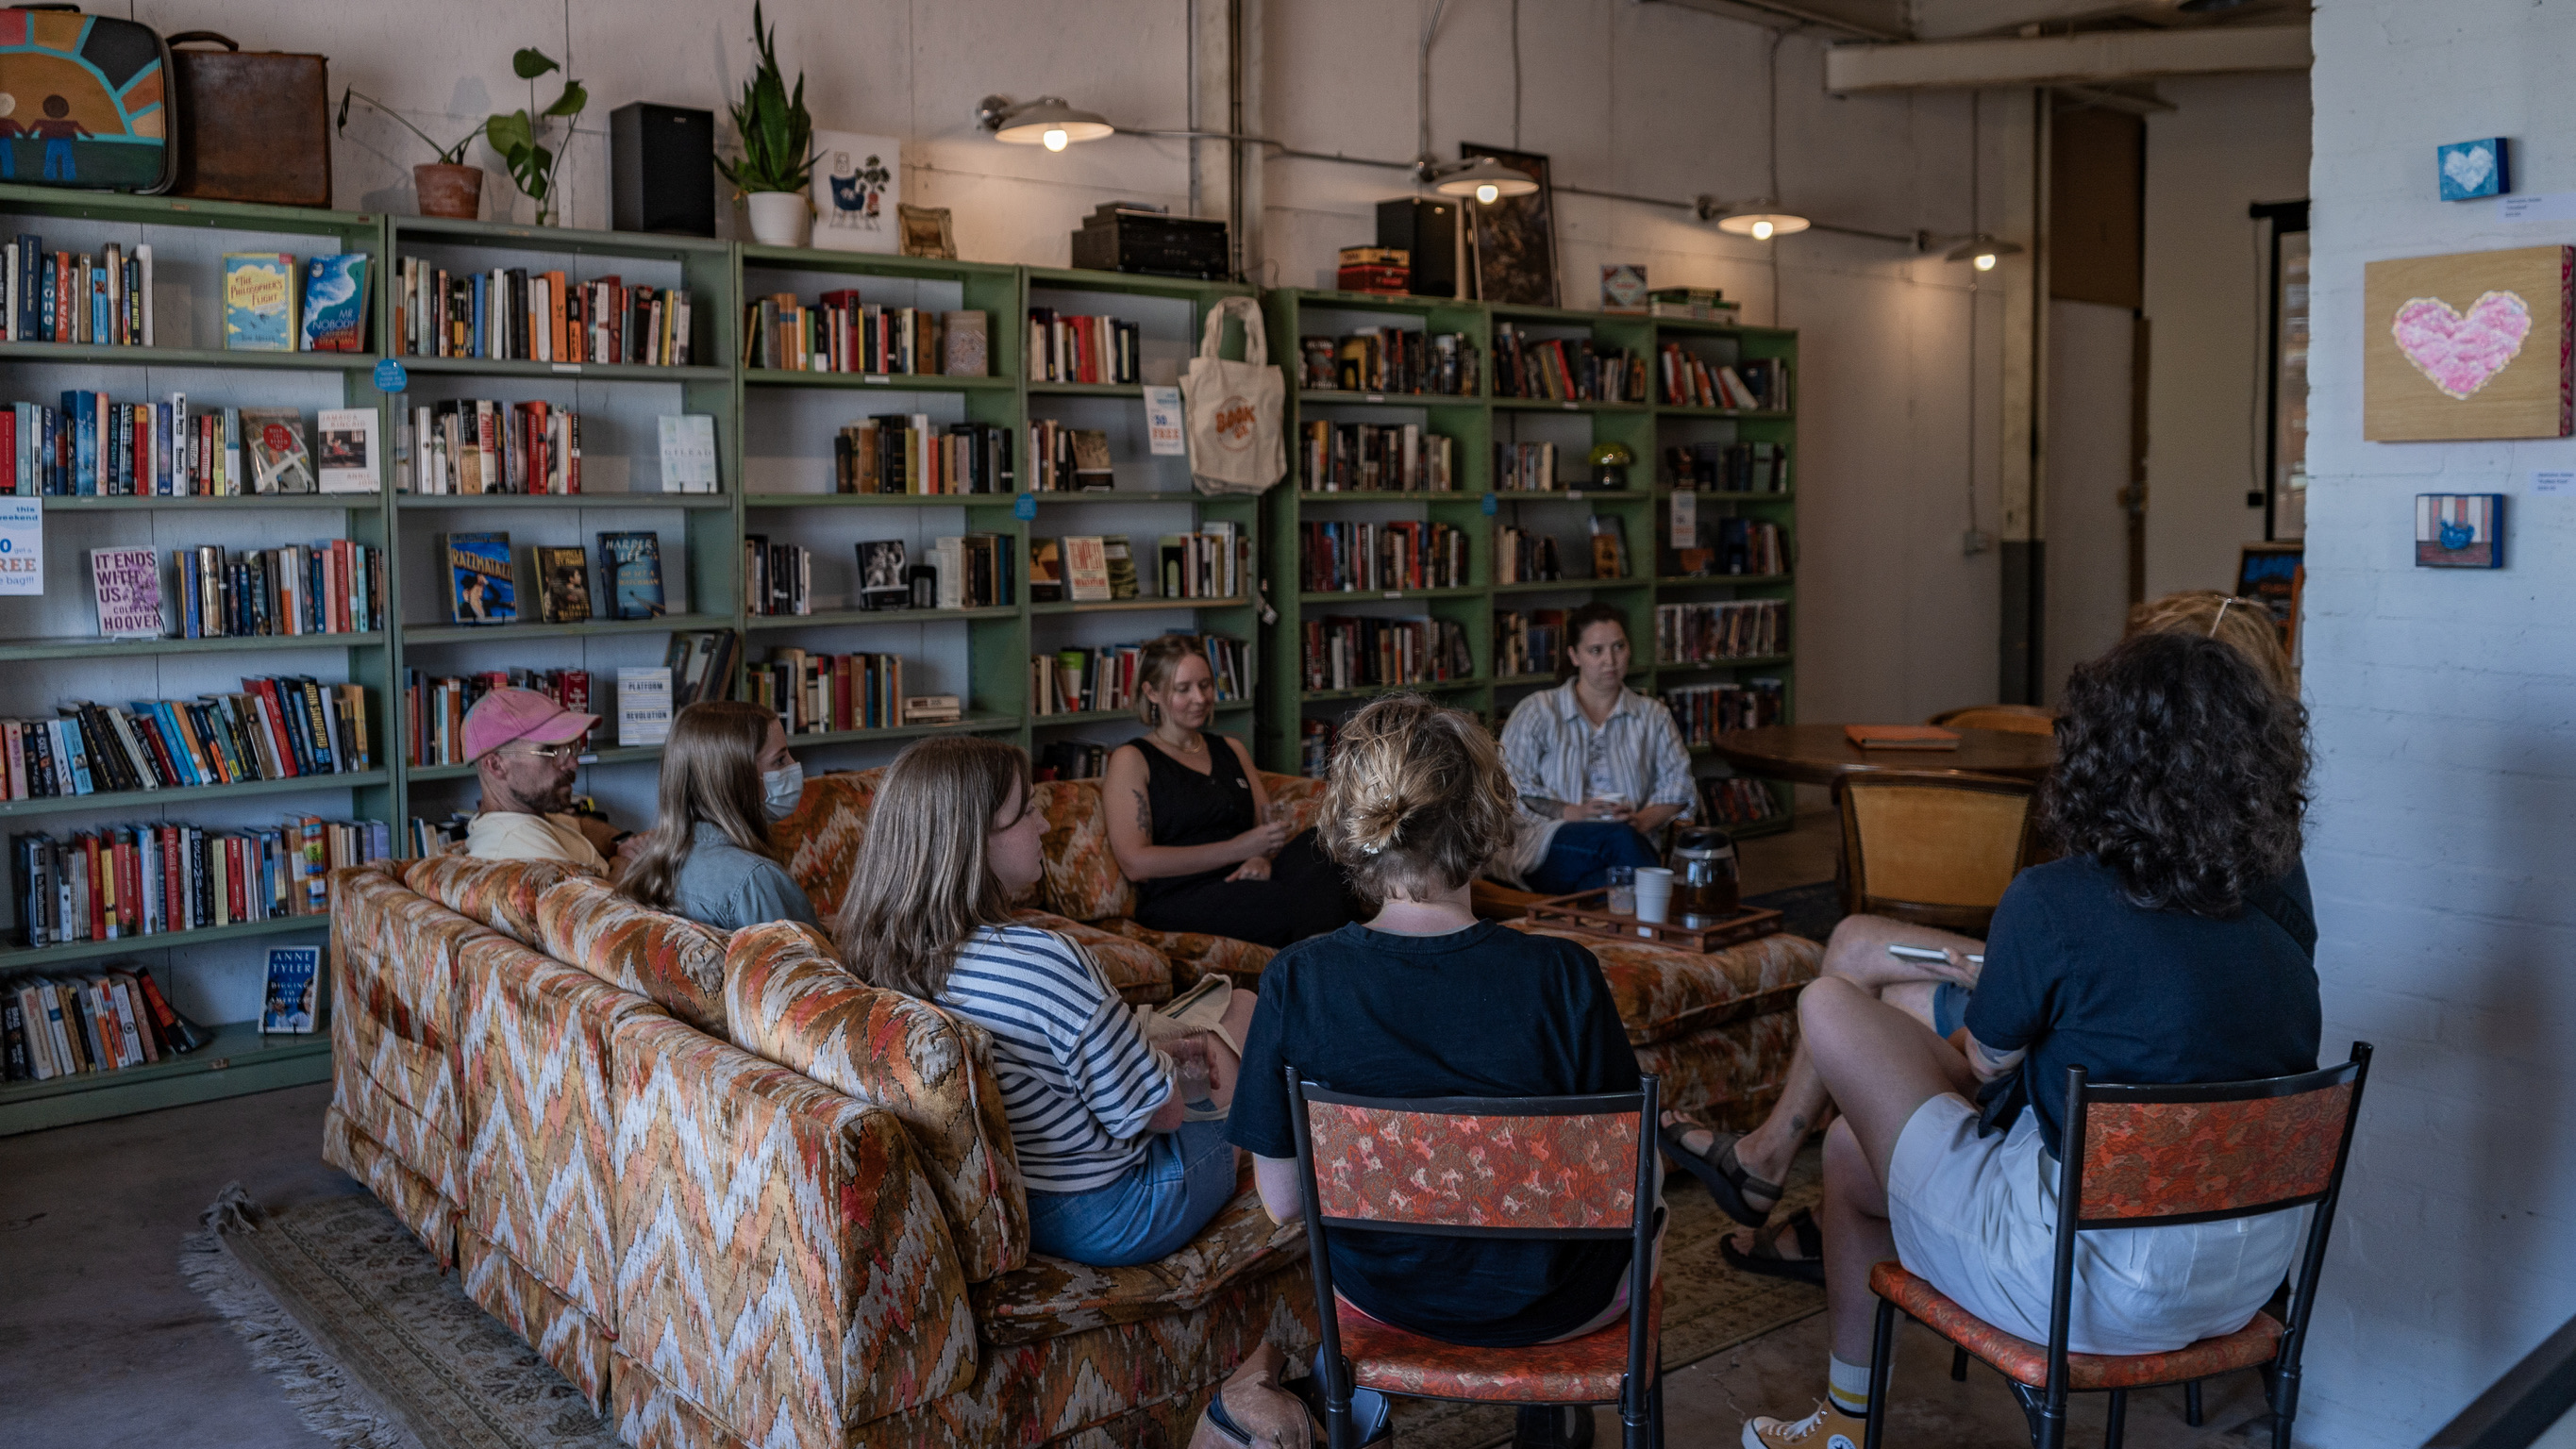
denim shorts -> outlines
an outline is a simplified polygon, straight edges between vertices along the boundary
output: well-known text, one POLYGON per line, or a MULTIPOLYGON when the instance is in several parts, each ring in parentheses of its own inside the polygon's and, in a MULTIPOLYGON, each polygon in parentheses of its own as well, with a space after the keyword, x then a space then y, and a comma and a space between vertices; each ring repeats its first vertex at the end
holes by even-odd
POLYGON ((1182 1248, 1234 1195, 1237 1174, 1225 1120, 1186 1122, 1175 1132, 1148 1134, 1145 1158, 1112 1183, 1078 1193, 1027 1192, 1032 1250, 1038 1253, 1092 1266, 1114 1267, 1150 1263, 1182 1248))
POLYGON ((1972 994, 1971 989, 1952 981, 1944 980, 1935 984, 1932 1005, 1932 1027, 1936 1034, 1946 1039, 1964 1025, 1964 1014, 1972 994))

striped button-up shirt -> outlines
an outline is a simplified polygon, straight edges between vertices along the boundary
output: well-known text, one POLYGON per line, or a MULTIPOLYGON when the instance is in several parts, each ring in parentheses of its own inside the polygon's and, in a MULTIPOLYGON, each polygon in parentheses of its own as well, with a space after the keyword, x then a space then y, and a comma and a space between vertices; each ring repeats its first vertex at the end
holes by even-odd
MULTIPOLYGON (((1576 680, 1558 686, 1526 697, 1512 712, 1501 735, 1502 754, 1514 786, 1524 798, 1565 804, 1597 799, 1620 799, 1637 811, 1656 805, 1677 805, 1688 819, 1696 800, 1688 750, 1666 707, 1624 687, 1610 715, 1597 727, 1587 718, 1575 696, 1576 680)), ((1517 880, 1544 858, 1561 819, 1524 809, 1509 861, 1498 860, 1491 869, 1517 880)))

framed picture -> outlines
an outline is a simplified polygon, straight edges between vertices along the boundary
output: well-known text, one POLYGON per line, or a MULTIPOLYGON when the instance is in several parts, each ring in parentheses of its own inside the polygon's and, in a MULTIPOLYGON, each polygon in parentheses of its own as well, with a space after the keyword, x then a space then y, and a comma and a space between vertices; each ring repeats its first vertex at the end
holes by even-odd
POLYGON ((2298 540, 2245 544, 2240 556, 2239 574, 2233 592, 2236 598, 2260 600, 2278 628, 2284 653, 2296 661, 2299 607, 2304 585, 2304 544, 2298 540))
POLYGON ((1548 156, 1462 141, 1461 158, 1488 157, 1531 176, 1540 187, 1534 194, 1500 199, 1488 205, 1467 201, 1461 207, 1470 222, 1471 265, 1475 282, 1474 297, 1489 302, 1559 306, 1558 278, 1553 242, 1552 194, 1548 156))
POLYGON ((2373 442, 2558 437, 2570 434, 2570 268, 2576 264, 2576 246, 2543 246, 2372 262, 2365 267, 2364 436, 2373 442))
POLYGON ((900 253, 905 256, 953 260, 957 258, 949 208, 923 207, 897 203, 900 232, 900 253))
POLYGON ((2497 136, 2437 146, 2438 195, 2442 201, 2461 201, 2501 195, 2510 192, 2508 139, 2497 136))
POLYGON ((894 253, 899 243, 897 220, 901 191, 900 143, 896 137, 818 130, 813 133, 816 158, 809 189, 815 215, 811 245, 818 249, 894 253))
POLYGON ((2505 497, 2501 494, 2418 494, 2416 498, 2415 542, 2416 562, 2418 567, 2496 569, 2504 565, 2503 517, 2505 497))

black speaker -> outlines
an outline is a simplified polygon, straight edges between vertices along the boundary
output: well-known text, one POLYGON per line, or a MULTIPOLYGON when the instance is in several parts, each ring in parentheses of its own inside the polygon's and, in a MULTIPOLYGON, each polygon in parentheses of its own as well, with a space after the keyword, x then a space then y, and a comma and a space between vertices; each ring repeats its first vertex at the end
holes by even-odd
POLYGON ((713 237, 715 233, 714 119, 711 111, 636 102, 611 112, 612 182, 612 217, 615 230, 713 237))
POLYGON ((1408 250, 1411 261, 1410 290, 1415 295, 1447 297, 1456 296, 1458 203, 1414 196, 1381 201, 1377 206, 1376 246, 1408 250))

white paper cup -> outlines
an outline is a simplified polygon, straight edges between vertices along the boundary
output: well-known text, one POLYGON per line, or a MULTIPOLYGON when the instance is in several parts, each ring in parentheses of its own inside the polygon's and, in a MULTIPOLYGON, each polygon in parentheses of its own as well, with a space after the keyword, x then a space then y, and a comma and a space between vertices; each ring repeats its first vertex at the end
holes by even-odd
POLYGON ((1637 902, 1636 916, 1641 922, 1664 923, 1667 917, 1674 875, 1670 869, 1659 867, 1638 867, 1635 874, 1635 886, 1637 902))

